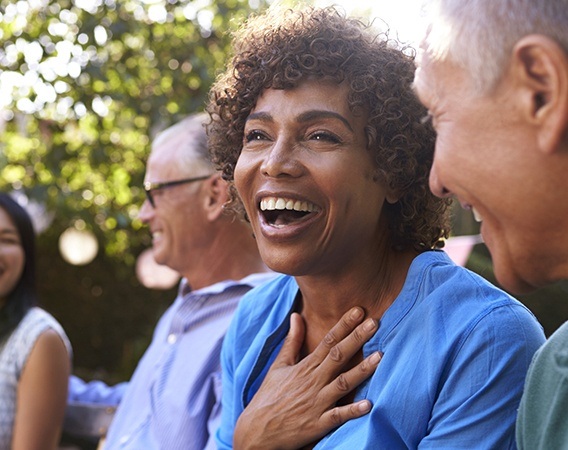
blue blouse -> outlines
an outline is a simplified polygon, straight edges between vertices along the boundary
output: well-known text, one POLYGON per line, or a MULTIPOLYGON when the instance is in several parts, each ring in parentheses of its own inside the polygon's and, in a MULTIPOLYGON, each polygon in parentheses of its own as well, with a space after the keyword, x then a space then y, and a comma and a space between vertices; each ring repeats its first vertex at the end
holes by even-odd
MULTIPOLYGON (((545 340, 542 328, 530 311, 520 303, 479 276, 453 263, 443 251, 430 251, 417 256, 411 265, 401 292, 381 319, 379 329, 363 349, 364 357, 380 350, 384 355, 375 373, 356 391, 356 400, 369 399, 373 405, 371 412, 332 431, 317 444, 316 449, 400 449, 404 448, 467 449, 515 449, 515 420, 526 373, 534 353, 545 340)), ((289 320, 299 288, 291 276, 282 276, 267 284, 252 290, 242 298, 222 348, 223 389, 221 426, 216 435, 218 449, 231 449, 235 423, 259 387, 282 345, 289 328, 289 320)))

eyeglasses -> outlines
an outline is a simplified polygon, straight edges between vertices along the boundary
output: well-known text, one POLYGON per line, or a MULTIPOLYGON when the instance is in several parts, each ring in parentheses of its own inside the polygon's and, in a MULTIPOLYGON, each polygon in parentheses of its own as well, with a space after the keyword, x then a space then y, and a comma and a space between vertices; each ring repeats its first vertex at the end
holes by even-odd
POLYGON ((152 194, 152 191, 158 190, 175 186, 194 182, 204 180, 212 176, 210 174, 202 176, 171 181, 165 182, 144 182, 143 187, 147 198, 151 206, 155 209, 155 201, 152 194))

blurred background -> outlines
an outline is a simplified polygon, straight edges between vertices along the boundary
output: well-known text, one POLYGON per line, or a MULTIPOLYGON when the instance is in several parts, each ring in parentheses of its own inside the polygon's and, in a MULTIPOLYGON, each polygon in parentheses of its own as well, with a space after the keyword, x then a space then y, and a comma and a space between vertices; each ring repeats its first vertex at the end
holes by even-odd
MULTIPOLYGON (((154 135, 187 114, 203 108, 209 86, 227 58, 230 32, 251 13, 269 6, 265 0, 0 0, 0 190, 14 193, 33 215, 38 233, 39 280, 41 304, 57 318, 68 333, 74 349, 74 373, 87 379, 96 378, 112 383, 128 379, 151 338, 156 321, 175 297, 178 275, 155 267, 147 250, 152 245, 149 234, 136 217, 144 198, 142 187, 145 161, 154 135)), ((517 297, 537 315, 548 335, 568 318, 568 285, 559 284, 528 296, 517 297)), ((489 254, 477 237, 479 230, 470 213, 455 207, 453 235, 473 237, 462 247, 463 264, 495 283, 489 254)), ((409 27, 409 2, 398 2, 406 11, 397 19, 387 1, 368 3, 354 1, 346 6, 352 13, 370 17, 381 15, 381 3, 393 31, 398 31, 397 22, 416 32, 416 27, 409 27)), ((401 27, 400 36, 406 38, 401 27)))

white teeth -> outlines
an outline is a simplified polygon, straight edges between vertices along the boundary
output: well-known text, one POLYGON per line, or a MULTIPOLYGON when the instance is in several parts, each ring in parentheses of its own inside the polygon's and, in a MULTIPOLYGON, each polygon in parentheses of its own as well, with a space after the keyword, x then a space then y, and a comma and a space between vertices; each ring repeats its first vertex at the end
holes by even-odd
POLYGON ((260 209, 263 211, 270 210, 291 210, 303 212, 312 212, 317 209, 315 205, 306 201, 295 201, 290 199, 271 197, 260 200, 260 209))
POLYGON ((474 208, 472 206, 472 210, 474 217, 475 221, 478 222, 482 222, 483 219, 479 212, 474 208))

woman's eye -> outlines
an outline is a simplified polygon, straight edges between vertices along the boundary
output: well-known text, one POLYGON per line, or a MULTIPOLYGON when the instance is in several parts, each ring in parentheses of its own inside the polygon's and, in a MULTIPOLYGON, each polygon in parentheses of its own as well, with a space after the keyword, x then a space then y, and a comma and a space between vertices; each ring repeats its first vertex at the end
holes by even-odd
POLYGON ((340 143, 341 141, 337 136, 329 132, 314 132, 316 133, 312 133, 309 137, 310 140, 314 140, 318 141, 336 143, 340 143))
POLYGON ((7 237, 2 237, 4 238, 0 238, 0 244, 4 245, 8 245, 12 246, 17 245, 19 246, 20 244, 19 240, 17 238, 7 237))
POLYGON ((267 138, 265 134, 258 130, 253 130, 245 134, 245 142, 249 143, 249 142, 265 140, 267 138))

